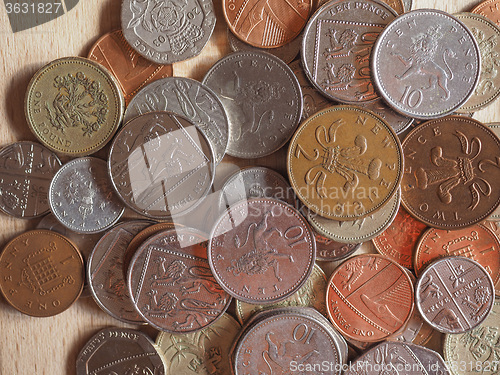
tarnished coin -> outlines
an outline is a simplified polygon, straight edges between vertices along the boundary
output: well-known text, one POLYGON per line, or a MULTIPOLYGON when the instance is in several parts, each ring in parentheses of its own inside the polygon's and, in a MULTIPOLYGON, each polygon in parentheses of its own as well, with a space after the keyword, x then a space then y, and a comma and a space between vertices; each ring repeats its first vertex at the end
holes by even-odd
POLYGON ((386 25, 396 17, 397 13, 389 6, 379 1, 365 0, 335 0, 325 4, 312 16, 305 28, 302 47, 302 60, 305 72, 310 80, 324 95, 339 102, 355 104, 376 99, 378 95, 375 91, 371 76, 370 65, 370 57, 375 41, 386 25))
POLYGON ((122 120, 124 107, 124 100, 123 95, 115 78, 99 64, 91 60, 78 57, 66 57, 51 62, 40 69, 32 78, 28 86, 25 99, 25 112, 28 124, 31 130, 41 143, 50 149, 58 153, 74 157, 79 156, 90 155, 103 147, 111 140, 122 120))
POLYGON ((325 261, 329 262, 341 260, 353 254, 361 245, 361 243, 345 243, 337 242, 321 235, 315 231, 315 236, 317 255, 317 261, 325 261))
POLYGON ((304 27, 308 20, 314 6, 314 0, 302 0, 293 2, 288 0, 222 0, 222 6, 225 19, 232 33, 245 42, 255 47, 264 48, 271 48, 283 46, 297 37, 304 27))
POLYGON ((317 113, 301 124, 290 143, 287 158, 287 170, 290 182, 298 197, 308 208, 322 217, 338 220, 355 220, 371 214, 381 208, 396 194, 402 176, 403 156, 398 138, 389 126, 375 114, 358 107, 350 106, 333 106, 317 113))
POLYGON ((232 205, 219 219, 210 237, 208 252, 210 267, 218 283, 230 294, 241 301, 256 304, 270 304, 283 300, 298 290, 307 280, 313 268, 315 259, 315 247, 314 236, 305 220, 295 208, 276 200, 263 198, 255 198, 232 205))
MULTIPOLYGON (((500 123, 488 123, 490 124, 486 124, 491 131, 500 139, 500 123)), ((500 206, 498 206, 488 218, 492 220, 500 220, 500 206)), ((499 6, 500 8, 500 3, 499 6)))
POLYGON ((100 159, 92 157, 85 157, 72 160, 64 165, 56 174, 52 180, 49 191, 49 203, 53 214, 66 228, 79 233, 96 233, 101 232, 109 228, 119 220, 124 211, 124 207, 113 191, 106 168, 106 162, 100 159))
POLYGON ((220 207, 224 208, 232 205, 240 201, 252 198, 271 198, 280 200, 293 206, 296 204, 296 196, 287 180, 280 174, 271 169, 264 167, 248 167, 240 170, 230 176, 221 188, 220 201, 220 207))
POLYGON ((92 295, 97 304, 106 312, 115 318, 127 323, 136 324, 140 324, 144 323, 143 319, 139 316, 134 307, 126 285, 126 280, 124 276, 124 258, 127 247, 136 234, 146 227, 151 225, 152 221, 142 220, 135 220, 121 223, 114 227, 105 234, 96 245, 87 263, 87 278, 92 295))
POLYGON ((130 294, 136 309, 144 320, 158 330, 175 333, 187 333, 201 330, 217 320, 226 310, 232 298, 218 285, 211 271, 206 258, 206 238, 196 230, 188 228, 180 228, 175 230, 166 230, 147 239, 137 251, 129 266, 127 280, 130 294))
POLYGON ((415 219, 402 207, 400 207, 395 219, 387 229, 376 237, 372 239, 373 244, 378 252, 404 267, 411 269, 413 268, 413 255, 419 239, 423 232, 427 229, 426 225, 415 219))
POLYGON ((232 373, 229 360, 229 352, 232 344, 239 332, 241 328, 240 324, 228 314, 224 313, 219 319, 210 326, 196 332, 185 334, 177 334, 160 332, 156 340, 156 344, 159 352, 168 364, 167 375, 192 375, 197 374, 201 375, 230 374, 232 373))
POLYGON ((443 229, 457 229, 469 226, 485 219, 500 205, 500 189, 493 188, 500 183, 500 164, 495 155, 500 155, 500 141, 488 128, 478 121, 462 116, 450 116, 440 119, 429 121, 416 127, 404 140, 403 147, 405 158, 405 171, 402 182, 402 203, 410 214, 430 226, 443 229))
MULTIPOLYGON (((472 259, 482 265, 490 275, 495 285, 500 282, 500 242, 496 235, 489 229, 481 224, 477 224, 463 229, 450 231, 431 228, 422 234, 414 253, 414 266, 417 276, 421 274, 428 265, 437 259, 448 256, 462 256, 472 259)), ((500 295, 500 289, 498 289, 495 294, 500 295)))
POLYGON ((228 119, 223 105, 215 93, 208 87, 193 79, 180 77, 171 77, 153 82, 139 91, 127 108, 124 117, 124 122, 127 122, 135 117, 146 113, 158 111, 170 111, 186 117, 200 129, 208 139, 213 147, 217 164, 221 161, 226 151, 229 135, 229 128, 228 119))
POLYGON ((468 332, 460 334, 446 334, 444 340, 443 351, 444 359, 448 362, 450 371, 454 375, 494 375, 499 373, 500 369, 500 363, 497 356, 500 344, 500 299, 495 299, 492 311, 481 325, 468 332))
POLYGON ((358 105, 375 113, 387 122, 388 125, 393 129, 395 133, 399 135, 411 126, 415 119, 408 117, 404 116, 396 112, 391 108, 381 99, 376 100, 371 102, 363 102, 358 104, 358 105))
POLYGON ((476 13, 481 15, 493 21, 496 25, 500 26, 500 0, 485 0, 474 7, 471 11, 472 13, 476 13))
POLYGON ((46 214, 50 209, 48 201, 48 190, 50 185, 50 181, 61 166, 61 162, 56 155, 45 147, 35 142, 24 141, 11 144, 4 147, 0 150, 0 209, 6 213, 18 218, 34 218, 46 214))
POLYGON ((326 108, 334 104, 336 104, 330 100, 320 93, 310 82, 305 73, 300 60, 297 60, 289 64, 290 67, 297 78, 299 83, 301 87, 303 98, 303 104, 302 119, 305 120, 317 112, 326 108))
POLYGON ((230 54, 219 60, 207 73, 203 79, 203 83, 212 89, 220 98, 228 115, 230 134, 228 147, 226 151, 229 155, 242 158, 255 158, 269 155, 283 146, 290 138, 301 120, 302 110, 302 92, 296 77, 288 66, 281 60, 267 53, 262 52, 242 51, 230 54))
POLYGON ((0 260, 2 276, 0 280, 0 290, 9 304, 22 313, 36 317, 46 317, 58 314, 70 307, 77 299, 82 291, 84 280, 84 267, 81 255, 72 242, 60 234, 46 230, 32 230, 19 235, 7 244, 0 255, 0 260))
POLYGON ((121 11, 121 24, 124 37, 134 50, 149 60, 159 64, 168 64, 186 60, 198 55, 211 37, 215 25, 216 19, 212 0, 156 1, 158 0, 123 0, 121 11))
POLYGON ((359 219, 351 221, 341 221, 328 219, 320 216, 309 211, 307 219, 313 228, 322 235, 337 242, 354 244, 371 240, 389 227, 395 218, 400 207, 401 195, 399 188, 397 193, 379 210, 369 215, 359 219))
POLYGON ((431 374, 450 375, 447 365, 442 358, 439 353, 415 344, 399 342, 387 341, 372 348, 350 363, 348 371, 344 372, 345 375, 356 375, 360 374, 367 375, 396 374, 401 374, 424 375, 431 374))
POLYGON ((371 60, 373 77, 377 90, 390 106, 401 113, 413 118, 428 119, 440 117, 453 113, 463 105, 474 92, 479 80, 481 60, 479 48, 472 34, 464 24, 449 14, 438 10, 426 9, 405 13, 387 27, 376 41, 371 60))
POLYGON ((327 368, 323 368, 321 373, 325 375, 340 374, 342 366, 346 360, 343 351, 347 351, 346 344, 340 342, 335 334, 313 316, 301 312, 302 309, 296 308, 265 316, 246 330, 239 340, 235 349, 233 361, 235 375, 247 374, 250 367, 253 373, 269 374, 290 372, 288 373, 298 372, 300 368, 313 368, 324 361, 329 362, 327 368))
POLYGON ((345 337, 364 342, 375 342, 380 341, 400 332, 405 326, 412 315, 414 294, 412 281, 403 268, 396 263, 378 254, 363 254, 348 259, 335 269, 330 278, 326 296, 329 317, 333 324, 345 337))
POLYGON ((150 112, 135 118, 122 128, 113 141, 109 154, 108 165, 113 186, 118 194, 128 207, 140 214, 155 219, 169 219, 173 216, 182 214, 194 208, 206 196, 212 185, 215 167, 213 149, 201 131, 191 122, 182 116, 167 112, 150 112))
POLYGON ((293 61, 300 51, 301 46, 302 42, 302 34, 300 34, 295 38, 289 42, 279 47, 273 48, 267 48, 263 49, 258 47, 255 47, 239 39, 228 29, 227 32, 227 37, 230 47, 233 52, 244 51, 264 51, 269 53, 279 58, 288 64, 293 61))
POLYGON ((453 15, 458 19, 471 31, 479 47, 481 58, 481 66, 479 82, 472 96, 456 111, 468 113, 477 111, 487 106, 495 101, 500 94, 500 76, 498 73, 500 62, 500 57, 497 51, 497 47, 500 40, 500 28, 492 21, 483 16, 476 14, 466 12, 453 15))
POLYGON ((94 44, 89 53, 88 58, 98 62, 110 71, 116 78, 124 94, 125 102, 129 103, 133 96, 144 86, 153 81, 163 78, 172 76, 173 72, 173 68, 171 64, 162 65, 151 62, 140 55, 129 45, 125 39, 121 30, 117 30, 103 36, 94 44))
POLYGON ((76 363, 76 375, 119 374, 127 375, 138 374, 165 375, 165 366, 161 357, 150 338, 145 334, 139 331, 125 328, 107 328, 100 331, 91 338, 82 349, 78 355, 76 363))
POLYGON ((484 268, 478 262, 464 257, 450 256, 435 261, 424 270, 417 282, 415 293, 415 303, 425 321, 436 330, 443 333, 450 333, 455 334, 467 332, 481 324, 486 318, 493 306, 495 293, 492 279, 484 268))
POLYGON ((313 307, 326 317, 327 314, 324 296, 326 292, 327 282, 326 276, 322 269, 317 265, 314 265, 313 271, 304 285, 295 293, 283 301, 269 305, 260 305, 250 304, 237 300, 236 301, 236 311, 238 319, 243 325, 253 314, 264 309, 268 309, 280 307, 296 306, 305 307, 313 307))

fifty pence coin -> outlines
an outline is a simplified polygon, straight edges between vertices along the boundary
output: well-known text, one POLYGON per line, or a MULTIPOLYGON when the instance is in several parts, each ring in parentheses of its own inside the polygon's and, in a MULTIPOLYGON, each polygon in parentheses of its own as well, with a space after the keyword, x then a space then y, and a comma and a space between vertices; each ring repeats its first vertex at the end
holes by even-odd
POLYGON ((155 219, 169 219, 173 216, 182 214, 198 205, 210 190, 213 181, 215 168, 213 149, 205 136, 192 122, 182 116, 167 112, 150 112, 135 118, 122 128, 113 141, 108 158, 108 166, 113 185, 117 193, 127 206, 142 215, 155 219))
POLYGON ((144 86, 153 81, 163 78, 172 76, 173 72, 173 67, 169 64, 156 64, 146 59, 137 53, 126 41, 121 30, 117 30, 103 36, 94 44, 89 53, 88 58, 92 60, 96 61, 106 67, 116 78, 124 94, 125 102, 129 103, 132 97, 144 86))
POLYGON ((418 279, 415 292, 415 302, 418 309, 425 321, 436 330, 443 333, 457 334, 466 332, 479 326, 486 318, 493 307, 495 293, 492 279, 484 268, 476 261, 463 257, 451 256, 437 260, 427 267, 418 279))
POLYGON ((350 104, 374 100, 378 97, 372 81, 370 67, 370 57, 375 41, 386 25, 396 17, 397 13, 389 6, 379 1, 365 0, 337 0, 328 2, 315 12, 305 27, 302 48, 302 61, 304 69, 309 79, 316 87, 322 93, 332 100, 350 104))
POLYGON ((127 278, 129 291, 136 309, 144 320, 158 330, 175 333, 187 333, 201 330, 216 321, 225 311, 229 305, 231 298, 218 284, 209 267, 206 257, 206 238, 196 230, 188 228, 181 228, 174 230, 166 230, 155 235, 146 240, 137 251, 129 266, 127 278))
POLYGON ((113 374, 140 374, 165 375, 165 365, 154 344, 148 336, 140 331, 123 328, 107 328, 100 331, 91 338, 81 350, 77 357, 76 366, 76 375, 113 374))
POLYGON ((402 204, 410 214, 428 225, 436 228, 453 230, 469 226, 485 219, 500 205, 500 190, 493 188, 500 183, 500 164, 494 155, 500 155, 500 142, 497 136, 479 121, 462 116, 449 116, 444 118, 429 121, 416 127, 404 140, 403 147, 405 158, 405 169, 401 184, 402 190, 402 204))
POLYGON ((24 233, 10 241, 4 248, 0 256, 2 278, 0 278, 0 290, 8 303, 17 310, 25 314, 36 317, 44 317, 53 316, 66 310, 79 298, 84 282, 84 268, 82 256, 72 242, 60 234, 46 230, 33 230, 24 233))
POLYGON ((6 213, 18 218, 34 218, 46 214, 50 209, 48 199, 48 192, 51 180, 61 166, 59 158, 51 151, 39 143, 25 141, 10 144, 4 147, 0 150, 0 209, 6 213))
POLYGON ((132 48, 147 59, 159 64, 168 64, 186 60, 199 55, 211 36, 215 26, 216 18, 212 0, 193 0, 158 2, 154 0, 123 0, 121 10, 121 23, 124 36, 132 48))
POLYGON ((397 111, 407 116, 422 119, 431 119, 451 114, 462 106, 474 92, 479 80, 481 61, 479 48, 472 34, 464 24, 449 14, 438 10, 427 9, 413 11, 402 15, 388 25, 377 40, 371 57, 373 77, 377 90, 389 105, 397 111))
POLYGON ((73 157, 89 155, 104 147, 111 139, 117 130, 122 120, 124 108, 124 98, 116 79, 101 65, 91 60, 78 57, 66 57, 51 62, 40 69, 32 78, 28 86, 25 98, 25 112, 28 124, 31 130, 41 143, 53 151, 73 157))
POLYGON ((96 245, 87 263, 87 277, 92 295, 97 304, 106 312, 115 318, 127 323, 136 324, 140 324, 144 323, 143 319, 139 316, 134 307, 126 285, 126 280, 124 276, 124 258, 127 247, 136 234, 146 227, 151 225, 152 221, 142 220, 135 220, 121 223, 109 230, 100 240, 96 245))
POLYGON ((314 236, 305 220, 295 208, 276 200, 265 198, 255 198, 232 205, 220 218, 213 229, 209 240, 208 255, 210 266, 218 283, 231 295, 241 301, 256 304, 270 304, 283 300, 298 290, 307 280, 313 268, 315 259, 315 247, 314 236))
POLYGON ((85 157, 72 160, 64 165, 55 175, 50 185, 49 194, 49 203, 54 216, 65 226, 69 229, 81 233, 96 233, 101 232, 109 228, 120 219, 124 211, 124 207, 116 196, 114 192, 106 170, 106 162, 100 159, 92 157, 85 157))
POLYGON ((226 56, 214 64, 203 79, 203 83, 212 89, 220 98, 228 115, 230 131, 230 137, 227 151, 229 155, 241 158, 255 158, 269 155, 282 147, 290 138, 301 120, 302 112, 302 92, 296 77, 288 66, 281 60, 267 53, 262 52, 240 51, 226 56))
POLYGON ((124 122, 127 122, 135 117, 146 113, 158 111, 170 111, 186 117, 200 129, 209 140, 214 149, 217 164, 221 161, 226 151, 229 135, 228 119, 223 105, 215 93, 208 87, 193 79, 180 77, 169 77, 152 83, 142 89, 131 101, 125 112, 124 122))

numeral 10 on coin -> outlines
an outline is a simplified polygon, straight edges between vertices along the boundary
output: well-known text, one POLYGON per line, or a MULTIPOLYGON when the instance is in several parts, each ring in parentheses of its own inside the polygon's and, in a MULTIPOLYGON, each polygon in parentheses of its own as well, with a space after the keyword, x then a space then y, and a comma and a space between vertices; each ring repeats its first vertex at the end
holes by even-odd
POLYGON ((406 86, 403 94, 399 102, 411 108, 415 108, 417 107, 422 103, 423 95, 421 90, 417 89, 412 90, 411 86, 406 86))

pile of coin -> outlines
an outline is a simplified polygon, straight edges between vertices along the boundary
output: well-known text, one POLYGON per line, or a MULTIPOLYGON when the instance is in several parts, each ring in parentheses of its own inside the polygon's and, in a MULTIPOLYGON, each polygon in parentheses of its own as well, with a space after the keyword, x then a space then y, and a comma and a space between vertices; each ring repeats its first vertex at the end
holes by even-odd
POLYGON ((78 355, 77 373, 147 374, 182 373, 367 373, 465 373, 423 346, 435 330, 446 334, 445 359, 456 362, 458 349, 498 328, 498 299, 500 292, 500 245, 496 223, 500 202, 500 142, 497 125, 488 126, 470 117, 499 97, 496 67, 500 64, 495 49, 500 29, 493 21, 474 13, 449 14, 431 9, 411 11, 409 2, 368 0, 221 1, 232 52, 215 63, 201 80, 173 76, 172 64, 198 55, 212 34, 216 20, 212 0, 189 0, 166 2, 125 0, 122 5, 122 29, 99 38, 87 57, 65 57, 45 65, 32 77, 25 98, 27 124, 40 142, 18 142, 1 149, 0 210, 19 218, 44 217, 37 228, 11 240, 0 255, 4 272, 0 288, 8 303, 24 314, 47 317, 65 311, 86 288, 103 311, 126 324, 147 324, 160 332, 155 344, 141 331, 109 328, 94 335, 78 355), (228 172, 225 156, 255 160, 285 148, 287 178, 268 168, 252 166, 228 172), (371 240, 379 254, 354 254, 361 244, 371 240), (348 347, 360 357, 348 365, 348 347), (238 323, 227 311, 236 311, 238 323))

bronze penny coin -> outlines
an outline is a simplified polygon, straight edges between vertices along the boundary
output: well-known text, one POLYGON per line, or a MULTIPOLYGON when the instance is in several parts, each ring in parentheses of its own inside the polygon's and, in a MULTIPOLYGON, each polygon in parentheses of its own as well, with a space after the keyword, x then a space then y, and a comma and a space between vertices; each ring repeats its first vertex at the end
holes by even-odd
MULTIPOLYGON (((490 275, 495 284, 499 283, 500 277, 500 243, 498 238, 492 231, 482 224, 476 224, 476 225, 458 230, 449 231, 431 228, 422 234, 414 254, 414 268, 418 277, 428 265, 437 259, 448 256, 461 256, 469 258, 477 262, 483 266, 490 275)), ((496 290, 496 294, 500 296, 500 290, 496 290)))
POLYGON ((323 236, 319 234, 313 230, 315 236, 317 257, 317 261, 338 261, 348 257, 354 253, 361 245, 361 243, 345 243, 337 242, 333 240, 323 236))
POLYGON ((424 320, 438 332, 455 334, 467 332, 481 324, 486 318, 493 307, 494 299, 494 287, 492 279, 484 268, 477 262, 465 257, 450 256, 437 260, 427 267, 417 281, 415 293, 415 303, 424 320))
POLYGON ((307 280, 313 268, 315 259, 315 245, 314 236, 305 220, 296 209, 280 201, 266 198, 255 198, 232 205, 218 220, 210 237, 208 251, 208 259, 214 276, 223 289, 240 301, 256 304, 271 304, 287 298, 301 287, 307 280))
POLYGON ((405 6, 403 1, 401 0, 380 0, 383 2, 388 5, 396 11, 398 15, 405 13, 405 6))
POLYGON ((413 218, 404 208, 400 207, 395 219, 386 230, 372 240, 375 247, 378 252, 404 267, 411 269, 413 268, 413 254, 420 236, 428 227, 419 221, 413 218))
POLYGON ((348 259, 335 269, 330 278, 326 296, 329 317, 333 324, 345 337, 362 342, 373 342, 380 341, 400 332, 405 326, 412 315, 414 294, 412 281, 403 268, 396 263, 380 255, 370 254, 363 254, 348 259))
POLYGON ((7 244, 0 256, 0 264, 2 275, 0 279, 0 290, 9 304, 22 313, 36 317, 46 317, 58 314, 70 307, 78 298, 82 290, 84 282, 84 268, 82 256, 73 243, 58 233, 46 230, 32 230, 19 235, 7 244))
POLYGON ((287 170, 291 184, 300 200, 312 211, 323 217, 340 221, 358 219, 373 213, 385 205, 397 192, 402 175, 403 157, 399 141, 393 130, 379 117, 372 112, 353 106, 333 106, 317 113, 301 124, 290 142, 287 158, 287 170))
MULTIPOLYGON (((491 131, 500 139, 500 123, 489 123, 487 124, 486 124, 491 131)), ((496 210, 487 218, 490 220, 499 220, 500 218, 500 206, 496 208, 496 210)), ((500 8, 500 4, 499 2, 499 6, 500 8)))
POLYGON ((231 32, 240 39, 249 44, 255 47, 264 48, 274 48, 282 46, 286 44, 298 36, 306 24, 313 9, 314 4, 314 0, 287 1, 289 0, 222 0, 222 6, 225 18, 231 32))
POLYGON ((100 331, 91 338, 81 350, 77 357, 76 366, 76 375, 99 375, 103 374, 116 375, 120 374, 125 375, 145 374, 150 375, 165 375, 165 366, 161 357, 151 339, 145 334, 139 331, 125 328, 107 328, 100 331))
POLYGON ((481 221, 488 217, 500 203, 500 189, 495 188, 500 182, 500 162, 494 155, 500 155, 500 141, 494 133, 477 120, 462 116, 451 116, 429 121, 420 125, 410 132, 403 142, 403 149, 405 157, 405 168, 402 183, 402 204, 412 216, 432 227, 443 229, 457 229, 469 226, 481 221))
POLYGON ((143 87, 149 83, 159 79, 169 77, 173 75, 173 68, 171 64, 164 65, 155 63, 146 59, 137 53, 128 43, 125 39, 121 30, 116 30, 101 37, 92 47, 87 57, 99 63, 109 70, 116 78, 124 94, 125 102, 129 103, 133 96, 143 87))
POLYGON ((471 13, 476 13, 481 15, 493 21, 496 25, 500 26, 500 0, 487 0, 480 3, 474 7, 471 11, 471 13))
POLYGON ((176 230, 166 230, 155 235, 146 240, 137 251, 129 266, 127 278, 130 295, 137 310, 143 319, 158 330, 175 333, 187 333, 196 331, 208 326, 220 317, 226 310, 230 302, 231 298, 217 283, 209 267, 206 257, 206 238, 198 231, 188 228, 180 228, 176 230))

